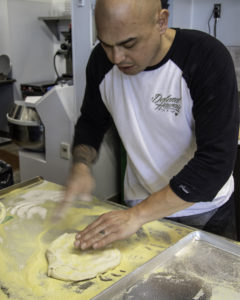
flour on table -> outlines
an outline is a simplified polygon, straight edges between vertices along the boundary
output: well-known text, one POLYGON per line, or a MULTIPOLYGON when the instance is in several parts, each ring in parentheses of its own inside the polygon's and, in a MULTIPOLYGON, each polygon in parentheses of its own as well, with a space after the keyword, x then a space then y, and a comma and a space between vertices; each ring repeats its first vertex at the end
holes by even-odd
POLYGON ((6 216, 6 209, 3 203, 0 202, 0 224, 3 222, 6 216))
POLYGON ((101 250, 87 250, 83 251, 75 249, 74 246, 75 234, 71 234, 65 233, 51 243, 50 247, 47 249, 46 254, 49 263, 48 268, 48 276, 58 279, 62 280, 71 281, 78 281, 93 278, 102 273, 106 272, 107 270, 115 268, 120 263, 121 255, 119 249, 108 248, 101 250))
POLYGON ((22 200, 18 202, 13 206, 8 208, 8 210, 12 215, 16 215, 21 218, 25 218, 30 219, 34 216, 34 218, 37 214, 40 218, 45 219, 47 213, 47 209, 40 206, 43 204, 48 201, 58 202, 59 201, 63 198, 63 192, 61 191, 50 191, 38 190, 34 190, 26 193, 20 196, 25 200, 22 200))

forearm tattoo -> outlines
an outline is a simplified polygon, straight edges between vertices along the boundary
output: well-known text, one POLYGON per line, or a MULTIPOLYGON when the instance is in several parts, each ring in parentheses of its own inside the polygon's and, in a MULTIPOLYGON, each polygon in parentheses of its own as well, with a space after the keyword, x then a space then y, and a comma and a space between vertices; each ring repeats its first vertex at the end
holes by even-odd
POLYGON ((96 161, 97 157, 97 153, 96 149, 90 146, 86 145, 77 145, 73 150, 73 163, 83 163, 89 166, 90 166, 96 161))

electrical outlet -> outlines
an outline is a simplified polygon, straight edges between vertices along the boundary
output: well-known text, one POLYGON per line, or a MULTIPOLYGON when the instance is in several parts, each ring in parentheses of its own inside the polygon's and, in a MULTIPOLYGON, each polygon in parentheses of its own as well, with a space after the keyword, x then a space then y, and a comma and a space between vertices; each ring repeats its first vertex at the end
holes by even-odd
POLYGON ((221 18, 221 3, 217 3, 219 4, 214 4, 214 11, 213 9, 214 14, 214 18, 217 19, 221 18))
POLYGON ((60 145, 60 157, 64 159, 70 160, 71 154, 70 148, 70 144, 63 142, 60 145))

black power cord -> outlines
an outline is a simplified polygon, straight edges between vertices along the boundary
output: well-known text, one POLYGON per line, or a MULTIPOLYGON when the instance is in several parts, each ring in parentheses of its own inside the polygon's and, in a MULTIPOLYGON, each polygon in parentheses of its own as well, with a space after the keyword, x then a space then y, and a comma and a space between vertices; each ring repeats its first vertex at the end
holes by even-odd
POLYGON ((211 34, 210 22, 213 16, 213 10, 209 18, 208 22, 208 26, 209 34, 211 34))
POLYGON ((214 6, 208 21, 208 26, 209 34, 211 34, 210 22, 213 16, 214 18, 214 36, 216 39, 217 35, 217 23, 219 19, 221 16, 221 5, 220 3, 218 4, 214 4, 214 6))
POLYGON ((56 58, 58 54, 57 51, 54 56, 53 61, 54 70, 57 76, 56 83, 58 81, 60 77, 56 67, 56 58))
POLYGON ((217 37, 217 25, 218 19, 215 19, 214 22, 214 37, 217 37))
POLYGON ((56 61, 56 57, 59 56, 64 55, 65 57, 68 52, 67 50, 58 50, 55 54, 53 60, 53 62, 54 70, 57 76, 56 82, 58 82, 61 78, 59 75, 58 70, 57 72, 56 61))

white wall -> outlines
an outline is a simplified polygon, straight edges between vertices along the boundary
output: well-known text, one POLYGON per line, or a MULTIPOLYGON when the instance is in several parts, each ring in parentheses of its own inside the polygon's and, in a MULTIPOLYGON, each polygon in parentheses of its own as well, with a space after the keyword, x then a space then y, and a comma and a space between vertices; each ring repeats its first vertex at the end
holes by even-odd
POLYGON ((52 5, 51 14, 52 16, 67 15, 70 13, 71 7, 71 0, 50 0, 52 1, 52 5))
POLYGON ((172 9, 171 7, 172 13, 172 27, 189 28, 191 28, 192 12, 193 7, 192 6, 192 0, 172 0, 172 9))
MULTIPOLYGON (((208 32, 208 20, 211 14, 213 7, 214 3, 221 3, 222 9, 222 15, 217 24, 217 38, 221 40, 225 45, 240 45, 240 36, 239 32, 240 26, 240 0, 222 0, 218 1, 214 0, 193 0, 192 28, 197 29, 208 32)), ((213 32, 213 19, 211 22, 212 34, 213 32)))
POLYGON ((168 23, 169 27, 172 27, 173 19, 173 0, 170 0, 168 1, 169 5, 168 9, 169 11, 169 18, 168 23))
MULTIPOLYGON (((221 40, 225 45, 240 45, 240 34, 237 32, 240 28, 240 0, 173 0, 172 7, 173 12, 172 23, 173 27, 189 28, 196 29, 208 32, 208 20, 211 14, 213 7, 214 3, 221 3, 222 7, 222 14, 221 18, 218 23, 217 28, 217 38, 221 40)), ((213 19, 211 22, 212 33, 213 31, 213 19)))
POLYGON ((7 0, 1 0, 0 3, 0 41, 1 39, 0 48, 0 55, 3 54, 7 54, 11 51, 10 50, 9 31, 8 20, 7 0))
MULTIPOLYGON (((64 10, 70 6, 70 0, 0 0, 0 54, 7 54, 10 58, 12 66, 12 77, 17 80, 14 86, 14 96, 15 100, 22 99, 20 89, 20 83, 30 83, 46 81, 54 81, 56 77, 53 66, 53 57, 56 51, 60 48, 60 43, 64 41, 62 34, 59 42, 43 21, 39 20, 38 17, 52 16, 70 14, 64 10)), ((57 57, 56 61, 59 74, 65 73, 65 59, 62 57, 57 57)), ((60 31, 67 31, 69 22, 61 21, 59 24, 60 31)))
POLYGON ((15 99, 21 99, 21 96, 19 87, 21 83, 53 80, 55 76, 52 62, 53 52, 53 37, 52 35, 44 23, 37 18, 40 16, 44 16, 48 15, 51 8, 51 2, 42 0, 7 0, 7 11, 5 12, 8 18, 9 46, 9 54, 12 64, 12 75, 17 81, 15 84, 15 99))

